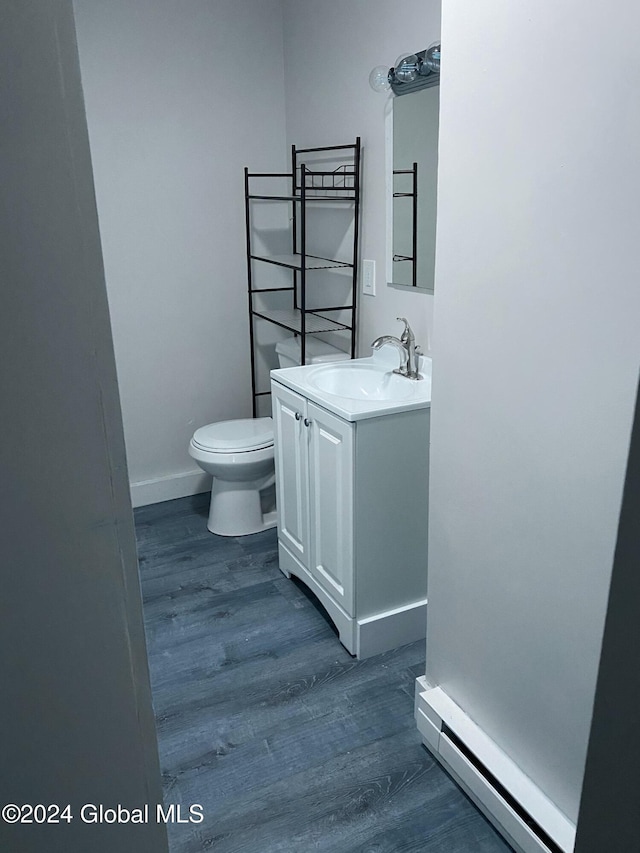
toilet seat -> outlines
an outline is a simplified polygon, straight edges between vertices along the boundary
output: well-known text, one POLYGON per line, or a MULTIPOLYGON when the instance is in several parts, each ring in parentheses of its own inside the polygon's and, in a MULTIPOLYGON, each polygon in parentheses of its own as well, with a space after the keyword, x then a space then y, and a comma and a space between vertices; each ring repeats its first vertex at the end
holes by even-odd
POLYGON ((206 425, 196 430, 191 441, 194 447, 203 451, 229 454, 255 451, 271 447, 274 441, 273 421, 271 417, 254 419, 241 419, 224 421, 206 425))

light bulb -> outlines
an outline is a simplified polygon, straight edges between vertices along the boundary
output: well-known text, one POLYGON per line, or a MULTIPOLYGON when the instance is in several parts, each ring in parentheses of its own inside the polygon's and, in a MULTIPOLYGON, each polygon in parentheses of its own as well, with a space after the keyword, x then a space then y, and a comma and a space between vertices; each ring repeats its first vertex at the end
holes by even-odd
POLYGON ((430 74, 432 70, 429 66, 426 61, 426 50, 425 53, 425 57, 418 57, 418 74, 423 77, 424 77, 430 74))
POLYGON ((369 83, 372 89, 377 92, 383 92, 390 89, 390 79, 389 81, 390 72, 389 68, 385 66, 376 66, 371 72, 369 76, 369 83))
POLYGON ((408 55, 401 55, 396 62, 394 69, 395 78, 402 83, 406 83, 414 81, 418 74, 418 66, 419 62, 418 57, 414 54, 408 55))
POLYGON ((438 41, 428 47, 425 54, 425 64, 432 72, 440 73, 441 43, 438 41))

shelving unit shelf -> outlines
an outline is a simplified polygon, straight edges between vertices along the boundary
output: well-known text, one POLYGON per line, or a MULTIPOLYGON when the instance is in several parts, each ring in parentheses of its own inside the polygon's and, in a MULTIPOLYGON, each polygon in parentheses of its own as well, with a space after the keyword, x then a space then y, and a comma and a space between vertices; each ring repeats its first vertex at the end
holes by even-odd
POLYGON ((269 390, 258 389, 255 320, 263 320, 287 330, 300 337, 300 364, 306 364, 306 339, 308 335, 339 332, 347 333, 350 357, 355 358, 360 214, 361 162, 361 142, 358 136, 353 144, 312 148, 291 147, 291 172, 251 172, 245 167, 245 206, 253 413, 257 417, 257 398, 271 394, 269 390), (269 254, 254 250, 254 202, 285 202, 290 205, 289 213, 291 253, 269 254), (310 214, 313 207, 334 205, 348 208, 350 215, 350 237, 345 257, 329 258, 313 251, 317 241, 310 214), (309 293, 310 275, 322 270, 340 270, 349 281, 349 295, 344 305, 310 306, 309 293), (291 285, 259 287, 256 283, 256 263, 274 265, 291 271, 291 285), (288 291, 291 296, 291 308, 269 308, 257 303, 256 295, 288 291), (277 192, 264 192, 264 185, 277 180, 277 192), (283 182, 289 185, 290 192, 282 191, 283 182), (334 315, 339 319, 333 319, 326 314, 334 315), (329 162, 334 168, 325 168, 329 162))

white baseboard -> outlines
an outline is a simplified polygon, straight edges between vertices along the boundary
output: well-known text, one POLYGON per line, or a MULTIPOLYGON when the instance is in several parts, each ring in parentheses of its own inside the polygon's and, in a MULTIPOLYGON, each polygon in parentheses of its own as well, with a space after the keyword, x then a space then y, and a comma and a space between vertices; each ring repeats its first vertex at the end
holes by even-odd
POLYGON ((416 721, 424 744, 518 853, 570 853, 574 848, 576 827, 542 791, 464 712, 440 687, 427 686, 424 677, 416 680, 416 721))
POLYGON ((134 508, 210 491, 211 487, 211 477, 201 470, 179 473, 137 482, 131 483, 131 493, 132 503, 134 508))
POLYGON ((369 617, 357 620, 357 658, 366 658, 409 643, 426 638, 427 614, 427 600, 425 599, 405 606, 373 615, 369 617))

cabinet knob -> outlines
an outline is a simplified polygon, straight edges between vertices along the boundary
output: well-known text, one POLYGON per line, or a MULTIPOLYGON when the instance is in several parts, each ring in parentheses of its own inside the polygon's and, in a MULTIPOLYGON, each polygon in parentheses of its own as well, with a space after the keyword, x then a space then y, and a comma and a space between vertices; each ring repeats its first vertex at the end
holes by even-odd
POLYGON ((311 420, 307 418, 304 418, 304 423, 305 427, 309 427, 311 423, 311 420))
POLYGON ((300 421, 302 416, 301 417, 301 413, 296 411, 295 413, 295 417, 296 421, 300 421))

